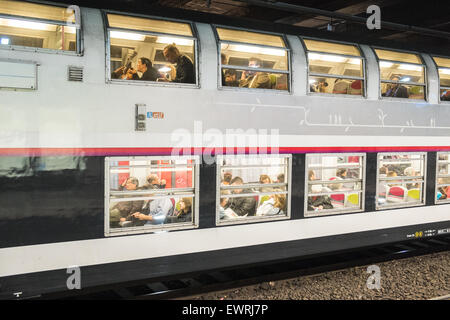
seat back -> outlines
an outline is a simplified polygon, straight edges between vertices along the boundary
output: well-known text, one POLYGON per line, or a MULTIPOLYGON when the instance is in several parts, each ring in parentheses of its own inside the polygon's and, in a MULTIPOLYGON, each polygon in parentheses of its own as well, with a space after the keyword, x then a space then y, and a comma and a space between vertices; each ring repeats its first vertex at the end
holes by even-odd
POLYGON ((388 202, 404 202, 406 199, 407 193, 407 189, 403 187, 399 186, 394 186, 392 187, 386 187, 387 190, 386 191, 387 196, 386 199, 388 202))
POLYGON ((420 200, 420 189, 409 189, 407 193, 407 197, 408 201, 415 201, 420 200))

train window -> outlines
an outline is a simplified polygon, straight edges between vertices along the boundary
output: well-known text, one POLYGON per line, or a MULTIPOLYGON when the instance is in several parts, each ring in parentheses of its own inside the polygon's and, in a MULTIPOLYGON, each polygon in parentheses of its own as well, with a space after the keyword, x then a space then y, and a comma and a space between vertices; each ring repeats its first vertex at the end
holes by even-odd
POLYGON ((219 42, 220 54, 219 74, 221 74, 221 87, 229 87, 252 88, 283 90, 288 91, 290 79, 289 56, 289 51, 282 36, 245 31, 228 29, 216 27, 219 42))
POLYGON ((165 230, 194 228, 198 226, 198 201, 199 179, 199 157, 193 156, 169 157, 113 157, 105 159, 106 176, 105 199, 105 234, 108 235, 151 232, 165 230))
POLYGON ((67 52, 74 52, 78 53, 80 51, 79 28, 76 27, 81 21, 75 21, 77 15, 73 9, 59 6, 30 3, 19 1, 2 0, 0 3, 0 48, 12 48, 17 49, 23 47, 29 47, 38 49, 55 50, 67 52))
POLYGON ((217 178, 216 219, 217 224, 230 224, 283 219, 288 219, 290 216, 291 162, 291 155, 282 155, 248 156, 240 155, 238 156, 217 156, 217 178))
POLYGON ((364 96, 364 60, 357 46, 353 45, 341 44, 307 39, 303 39, 307 52, 309 69, 308 67, 309 92, 313 92, 364 96))
POLYGON ((448 58, 437 57, 433 57, 436 64, 438 68, 438 71, 440 83, 440 100, 443 101, 450 101, 450 59, 448 58))
POLYGON ((196 62, 197 42, 189 23, 161 20, 120 15, 107 13, 109 44, 109 56, 110 80, 119 81, 137 81, 185 84, 197 84, 196 62))
POLYGON ((437 152, 437 160, 436 189, 435 202, 438 203, 450 202, 450 152, 437 152))
POLYGON ((355 212, 360 212, 364 210, 365 178, 365 162, 366 156, 362 153, 356 153, 354 154, 306 154, 306 161, 305 192, 305 216, 308 217, 355 212))
POLYGON ((416 99, 424 100, 425 98, 426 87, 425 80, 425 66, 420 57, 416 54, 378 49, 374 49, 379 59, 379 65, 381 85, 381 93, 382 97, 390 97, 416 99))
POLYGON ((426 153, 379 153, 377 164, 377 192, 376 201, 377 209, 396 207, 403 207, 421 205, 425 204, 425 183, 426 153))

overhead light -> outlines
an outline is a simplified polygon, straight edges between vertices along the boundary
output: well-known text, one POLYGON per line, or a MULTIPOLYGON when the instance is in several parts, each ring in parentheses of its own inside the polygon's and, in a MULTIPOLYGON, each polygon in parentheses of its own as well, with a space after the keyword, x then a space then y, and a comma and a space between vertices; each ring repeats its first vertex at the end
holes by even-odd
POLYGON ((348 63, 358 65, 362 64, 361 63, 361 59, 353 58, 351 59, 349 59, 348 63))
POLYGON ((30 21, 11 19, 0 18, 0 26, 5 26, 19 28, 31 29, 35 30, 50 31, 56 31, 56 27, 55 25, 40 23, 30 21))
POLYGON ((404 82, 408 82, 412 79, 409 77, 402 77, 404 78, 400 79, 400 81, 404 82))
POLYGON ((330 62, 344 62, 347 58, 339 56, 334 55, 322 54, 312 53, 308 53, 308 58, 311 60, 318 60, 330 62))
POLYGON ((407 64, 400 64, 398 68, 399 69, 415 71, 422 71, 422 67, 420 66, 413 65, 407 64))
POLYGON ((379 64, 381 68, 389 68, 393 66, 393 63, 384 61, 379 61, 381 62, 379 64))
POLYGON ((264 48, 256 46, 240 45, 231 45, 226 49, 238 52, 245 52, 249 53, 262 54, 276 56, 285 56, 285 50, 268 48, 264 48))
POLYGON ((310 79, 309 82, 309 84, 312 84, 316 82, 316 80, 312 79, 310 79))
POLYGON ((145 39, 145 35, 138 34, 134 33, 123 32, 119 31, 110 31, 110 36, 111 38, 128 40, 141 41, 142 41, 145 39))
POLYGON ((439 71, 440 73, 450 75, 450 69, 443 68, 439 68, 439 71))
POLYGON ((166 73, 172 70, 171 69, 170 67, 169 67, 161 67, 161 68, 157 70, 160 72, 166 73))
POLYGON ((192 46, 193 44, 193 40, 181 38, 167 37, 157 37, 157 38, 156 42, 159 43, 168 44, 172 44, 184 46, 192 46))
POLYGON ((8 38, 1 38, 0 43, 3 45, 9 45, 10 41, 10 39, 8 38))

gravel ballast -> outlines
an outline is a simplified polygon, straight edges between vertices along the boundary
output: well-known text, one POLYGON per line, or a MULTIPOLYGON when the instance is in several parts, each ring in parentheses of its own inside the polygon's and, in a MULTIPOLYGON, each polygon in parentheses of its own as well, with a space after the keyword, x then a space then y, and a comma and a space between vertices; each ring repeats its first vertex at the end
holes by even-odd
POLYGON ((364 266, 324 273, 316 275, 300 277, 281 281, 269 282, 218 293, 206 294, 193 299, 222 300, 270 300, 279 299, 288 300, 292 299, 299 300, 331 300, 338 299, 351 300, 360 299, 365 300, 388 299, 404 300, 419 299, 427 299, 450 294, 450 252, 444 252, 390 261, 375 264, 380 268, 380 289, 369 289, 367 285, 368 279, 371 275, 367 271, 368 265, 364 266))

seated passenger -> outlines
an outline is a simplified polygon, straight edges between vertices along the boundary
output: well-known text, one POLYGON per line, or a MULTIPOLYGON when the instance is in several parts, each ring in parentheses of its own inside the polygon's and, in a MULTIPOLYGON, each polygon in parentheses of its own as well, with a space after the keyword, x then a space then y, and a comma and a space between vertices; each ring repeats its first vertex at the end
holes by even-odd
POLYGON ((261 174, 263 175, 260 175, 259 183, 262 184, 270 184, 271 182, 271 180, 269 176, 265 174, 261 174))
POLYGON ((379 177, 387 177, 387 173, 389 172, 387 167, 386 166, 382 166, 381 168, 380 166, 379 173, 379 177))
POLYGON ((143 186, 145 187, 143 188, 152 189, 156 188, 160 189, 164 189, 166 184, 166 180, 162 179, 161 181, 157 174, 151 174, 147 176, 147 184, 143 186))
MULTIPOLYGON (((331 199, 328 195, 324 195, 322 196, 312 196, 308 197, 308 211, 316 211, 324 209, 331 209, 334 207, 331 203, 331 199)), ((309 193, 310 192, 317 193, 321 193, 322 186, 320 185, 310 185, 309 193), (316 189, 321 189, 319 190, 314 190, 316 189)), ((309 181, 311 181, 316 180, 315 173, 312 169, 308 173, 308 177, 309 181)))
MULTIPOLYGON (((383 93, 382 96, 389 97, 408 98, 409 96, 408 92, 406 87, 403 86, 398 83, 389 83, 386 88, 387 88, 386 92, 383 93)), ((400 81, 400 77, 395 75, 391 77, 391 80, 396 81, 400 81)))
POLYGON ((239 86, 239 82, 237 79, 237 71, 233 69, 226 69, 224 72, 224 79, 223 86, 228 86, 237 87, 239 86))
MULTIPOLYGON (((221 80, 222 86, 225 86, 226 80, 225 70, 223 68, 221 71, 221 78, 222 78, 221 80)), ((227 58, 225 54, 223 53, 221 53, 221 64, 223 65, 227 65, 227 58)))
POLYGON ((127 71, 132 74, 131 75, 131 80, 155 81, 159 78, 159 74, 157 70, 152 66, 152 62, 148 59, 144 57, 142 57, 138 59, 138 63, 137 64, 136 69, 131 68, 127 71), (143 74, 140 78, 138 75, 138 71, 143 74))
MULTIPOLYGON (((128 226, 144 225, 139 223, 135 223, 132 218, 132 214, 139 211, 143 209, 144 200, 139 200, 137 201, 125 201, 117 202, 110 207, 110 227, 115 228, 123 226, 125 222, 129 221, 128 226)), ((138 190, 139 183, 137 178, 133 177, 128 177, 122 184, 119 188, 120 191, 125 190, 127 191, 138 190)))
MULTIPOLYGON (((252 88, 260 88, 271 89, 271 81, 269 77, 268 73, 264 72, 248 71, 244 71, 239 82, 239 87, 252 88)), ((254 68, 258 68, 262 67, 262 63, 261 59, 257 58, 250 58, 248 66, 254 68)))
MULTIPOLYGON (((448 198, 448 194, 450 186, 446 186, 448 187, 438 187, 438 193, 437 200, 443 200, 448 198), (440 196, 439 194, 440 192, 440 196)), ((444 180, 441 178, 438 179, 438 184, 444 184, 444 180)))
MULTIPOLYGON (((269 196, 269 199, 263 202, 258 208, 256 214, 257 216, 278 215, 283 215, 286 209, 286 195, 282 194, 276 194, 269 196)), ((281 191, 281 189, 277 189, 279 190, 273 190, 276 191, 281 191)))
POLYGON ((188 222, 192 221, 192 199, 190 198, 182 198, 176 205, 172 215, 168 215, 166 218, 166 223, 188 222))
MULTIPOLYGON (((259 183, 262 184, 270 184, 271 182, 271 180, 269 176, 265 174, 261 174, 263 175, 260 175, 259 183)), ((261 204, 269 199, 270 197, 269 195, 265 195, 261 197, 260 196, 259 203, 261 204)), ((260 188, 259 191, 263 193, 265 192, 269 192, 273 191, 273 189, 269 187, 270 188, 260 188)))
POLYGON ((133 214, 134 218, 145 222, 145 224, 163 224, 165 221, 167 216, 171 216, 174 209, 174 205, 171 199, 167 198, 157 198, 159 199, 148 200, 144 203, 143 209, 133 214))
MULTIPOLYGON (((168 62, 173 63, 171 64, 176 64, 176 74, 175 78, 171 80, 171 82, 182 83, 195 83, 195 72, 193 63, 189 57, 185 55, 180 53, 177 47, 173 44, 172 44, 165 47, 163 51, 164 56, 168 62)), ((169 81, 168 79, 164 78, 159 78, 158 81, 169 81)))
MULTIPOLYGON (((256 211, 256 201, 254 197, 250 196, 251 197, 237 197, 229 198, 224 208, 226 210, 229 208, 235 213, 239 216, 254 216, 256 211)), ((231 182, 231 186, 238 186, 243 185, 243 181, 241 177, 235 176, 231 182)), ((233 189, 232 192, 234 194, 238 194, 243 193, 244 189, 233 189)), ((246 190, 245 193, 249 193, 251 191, 246 190)))
POLYGON ((349 89, 350 83, 347 81, 343 79, 338 79, 340 78, 336 79, 334 84, 333 91, 334 94, 347 94, 349 89))
POLYGON ((360 80, 354 80, 350 85, 349 89, 348 90, 348 94, 357 95, 362 95, 362 81, 360 80))
POLYGON ((223 177, 222 184, 223 185, 230 185, 230 183, 232 179, 232 174, 228 172, 225 172, 223 177))
MULTIPOLYGON (((413 167, 408 167, 404 169, 404 175, 407 176, 416 176, 416 172, 413 167)), ((408 190, 413 189, 419 188, 420 184, 418 183, 408 183, 407 182, 406 187, 408 190)))
POLYGON ((336 176, 342 179, 346 179, 347 175, 347 169, 345 168, 339 168, 341 169, 337 169, 336 174, 336 176))
POLYGON ((282 173, 277 176, 277 180, 276 183, 284 183, 285 177, 286 176, 282 173))
POLYGON ((450 101, 450 90, 446 90, 442 92, 440 99, 442 101, 450 101))

